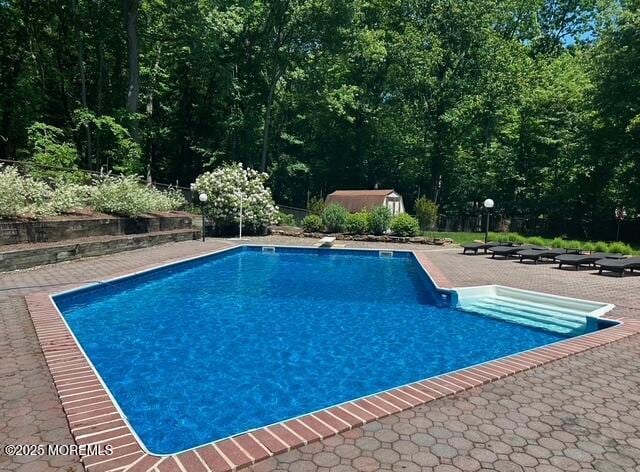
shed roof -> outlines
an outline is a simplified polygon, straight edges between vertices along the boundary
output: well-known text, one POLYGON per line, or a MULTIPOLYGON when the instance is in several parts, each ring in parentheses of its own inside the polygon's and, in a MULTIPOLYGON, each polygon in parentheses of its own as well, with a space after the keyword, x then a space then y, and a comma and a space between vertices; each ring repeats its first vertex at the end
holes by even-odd
POLYGON ((327 196, 333 196, 331 195, 338 196, 385 196, 395 191, 392 189, 374 189, 372 190, 337 190, 327 196))
POLYGON ((387 196, 395 191, 391 189, 377 189, 373 190, 338 190, 328 195, 326 199, 327 204, 335 203, 344 206, 349 212, 355 212, 367 209, 371 209, 377 206, 383 205, 387 196))

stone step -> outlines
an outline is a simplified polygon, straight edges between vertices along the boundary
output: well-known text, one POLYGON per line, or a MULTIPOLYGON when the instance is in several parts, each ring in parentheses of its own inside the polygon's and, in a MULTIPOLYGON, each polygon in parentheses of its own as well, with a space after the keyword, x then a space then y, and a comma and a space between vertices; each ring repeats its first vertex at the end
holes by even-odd
POLYGON ((18 244, 5 246, 0 246, 0 272, 29 268, 42 265, 50 264, 87 257, 98 256, 137 249, 143 248, 165 243, 192 240, 200 237, 200 231, 192 228, 136 234, 113 236, 97 236, 47 243, 18 244))

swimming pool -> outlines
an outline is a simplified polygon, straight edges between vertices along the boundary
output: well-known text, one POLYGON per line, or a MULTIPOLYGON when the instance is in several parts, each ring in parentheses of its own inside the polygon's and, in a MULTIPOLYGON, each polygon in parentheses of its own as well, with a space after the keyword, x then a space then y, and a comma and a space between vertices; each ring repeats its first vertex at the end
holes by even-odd
POLYGON ((376 251, 320 250, 285 248, 265 252, 261 247, 245 247, 57 296, 53 300, 142 443, 153 453, 168 454, 418 380, 566 339, 568 335, 452 308, 448 295, 437 291, 411 253, 397 252, 387 258, 376 251))

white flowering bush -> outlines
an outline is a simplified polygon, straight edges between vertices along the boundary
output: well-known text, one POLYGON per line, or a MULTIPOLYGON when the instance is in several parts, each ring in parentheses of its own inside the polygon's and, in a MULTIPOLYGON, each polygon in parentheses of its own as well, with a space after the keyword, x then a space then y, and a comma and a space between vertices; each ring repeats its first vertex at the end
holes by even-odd
POLYGON ((59 181, 55 186, 51 193, 50 197, 46 204, 48 214, 54 214, 67 213, 73 210, 79 209, 88 206, 93 190, 93 186, 78 184, 67 181, 59 181))
POLYGON ((177 188, 169 187, 165 192, 152 187, 145 187, 150 193, 152 209, 154 211, 166 212, 183 209, 187 206, 187 201, 181 191, 177 188))
POLYGON ((138 176, 131 175, 129 176, 108 176, 99 181, 92 191, 90 198, 90 205, 97 211, 122 216, 129 216, 133 217, 152 212, 177 210, 186 206, 186 200, 176 189, 168 192, 162 192, 152 187, 148 187, 140 183, 138 176))
POLYGON ((117 177, 107 176, 97 180, 93 185, 84 185, 65 180, 59 180, 51 184, 26 176, 21 175, 15 167, 0 165, 0 218, 33 217, 50 216, 69 212, 89 206, 100 212, 124 216, 138 216, 146 213, 171 211, 186 208, 187 201, 178 189, 170 188, 166 192, 141 184, 138 176, 121 176, 117 177))
POLYGON ((38 181, 26 176, 22 176, 15 167, 4 167, 0 165, 0 217, 5 218, 12 218, 22 216, 30 217, 41 216, 45 216, 52 213, 47 204, 51 196, 52 190, 46 183, 38 181))
POLYGON ((268 175, 249 168, 244 169, 242 163, 226 165, 198 176, 193 186, 194 190, 198 193, 206 193, 208 198, 204 211, 220 226, 227 226, 239 222, 240 202, 242 197, 243 209, 243 222, 249 230, 260 231, 269 225, 277 223, 278 217, 278 208, 274 203, 270 188, 265 185, 268 175))

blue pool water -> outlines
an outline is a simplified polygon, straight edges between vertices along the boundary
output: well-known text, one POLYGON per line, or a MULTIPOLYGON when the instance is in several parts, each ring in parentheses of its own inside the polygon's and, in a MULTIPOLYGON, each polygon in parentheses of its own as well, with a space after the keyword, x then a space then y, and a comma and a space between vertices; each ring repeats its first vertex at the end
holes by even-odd
POLYGON ((411 253, 395 253, 394 257, 381 257, 375 252, 279 249, 274 253, 263 252, 258 248, 243 248, 55 297, 56 304, 144 444, 153 453, 172 453, 372 393, 563 339, 561 335, 454 309, 432 285, 411 253))

